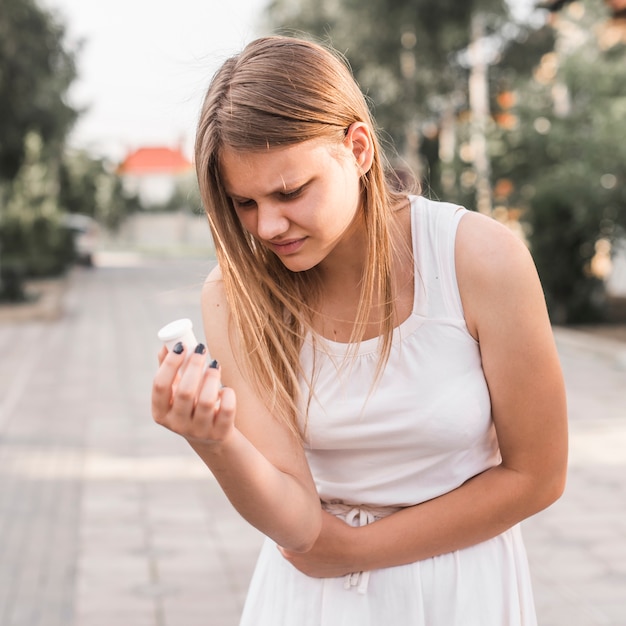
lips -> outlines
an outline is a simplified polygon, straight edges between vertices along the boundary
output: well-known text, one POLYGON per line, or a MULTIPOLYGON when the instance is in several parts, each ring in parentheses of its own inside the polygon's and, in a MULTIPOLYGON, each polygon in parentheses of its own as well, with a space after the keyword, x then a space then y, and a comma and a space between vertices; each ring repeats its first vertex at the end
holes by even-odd
POLYGON ((280 242, 267 242, 267 245, 278 255, 285 255, 292 254, 296 252, 301 248, 304 243, 306 239, 305 237, 297 239, 292 239, 280 242))

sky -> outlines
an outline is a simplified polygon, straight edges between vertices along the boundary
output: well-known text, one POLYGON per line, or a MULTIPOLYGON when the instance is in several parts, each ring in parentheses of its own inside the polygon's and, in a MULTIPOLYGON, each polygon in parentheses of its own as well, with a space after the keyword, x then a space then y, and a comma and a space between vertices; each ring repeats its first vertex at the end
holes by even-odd
POLYGON ((82 40, 82 47, 76 54, 79 75, 68 94, 70 103, 80 109, 85 108, 70 137, 70 145, 88 150, 96 156, 104 156, 116 162, 121 161, 128 151, 145 146, 180 146, 190 159, 197 119, 202 99, 212 75, 223 61, 261 33, 258 29, 259 17, 269 0, 106 0, 40 0, 41 6, 55 13, 66 26, 70 48, 82 40))

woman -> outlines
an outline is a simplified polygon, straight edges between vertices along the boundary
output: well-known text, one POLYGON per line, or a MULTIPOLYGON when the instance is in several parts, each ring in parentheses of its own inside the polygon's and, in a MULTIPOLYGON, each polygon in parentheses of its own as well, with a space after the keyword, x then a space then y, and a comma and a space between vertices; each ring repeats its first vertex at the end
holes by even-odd
POLYGON ((215 360, 205 372, 202 344, 183 367, 182 347, 161 354, 152 397, 154 420, 188 439, 241 515, 267 536, 250 588, 241 624, 260 626, 379 624, 438 626, 527 626, 536 623, 528 567, 518 523, 554 502, 564 489, 567 444, 564 387, 541 288, 526 247, 495 221, 459 207, 393 191, 385 177, 386 166, 364 97, 343 61, 330 50, 300 39, 272 37, 256 40, 222 66, 211 82, 200 117, 196 145, 197 173, 216 248, 218 266, 206 280, 202 301, 206 341, 215 360))

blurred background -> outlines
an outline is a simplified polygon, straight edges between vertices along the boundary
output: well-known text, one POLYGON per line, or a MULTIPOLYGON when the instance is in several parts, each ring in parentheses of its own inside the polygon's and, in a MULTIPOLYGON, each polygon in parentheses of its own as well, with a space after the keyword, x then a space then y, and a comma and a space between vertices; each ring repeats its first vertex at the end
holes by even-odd
POLYGON ((91 0, 3 0, 0 22, 0 262, 3 300, 20 298, 20 278, 60 274, 75 260, 89 264, 99 250, 133 247, 142 250, 207 247, 206 230, 196 227, 202 212, 193 173, 192 143, 203 91, 220 63, 255 36, 271 32, 308 33, 345 53, 388 140, 389 155, 398 171, 414 173, 427 195, 464 204, 507 224, 529 243, 542 278, 552 318, 559 325, 619 320, 626 316, 625 186, 626 70, 626 3, 622 0, 484 0, 469 2, 406 0, 383 1, 237 0, 227 4, 181 0, 175 8, 163 2, 113 0, 105 5, 91 0))
POLYGON ((381 127, 389 159, 401 176, 418 181, 425 195, 475 209, 506 225, 528 244, 542 280, 567 383, 571 425, 570 476, 565 496, 556 505, 525 523, 541 626, 626 626, 626 140, 626 0, 229 0, 108 0, 0 0, 0 625, 5 626, 167 626, 235 626, 261 537, 237 517, 204 467, 183 442, 150 421, 149 392, 159 346, 155 331, 173 318, 190 317, 202 339, 198 294, 215 258, 195 179, 192 150, 197 117, 208 81, 224 60, 258 35, 307 33, 345 53, 381 127))

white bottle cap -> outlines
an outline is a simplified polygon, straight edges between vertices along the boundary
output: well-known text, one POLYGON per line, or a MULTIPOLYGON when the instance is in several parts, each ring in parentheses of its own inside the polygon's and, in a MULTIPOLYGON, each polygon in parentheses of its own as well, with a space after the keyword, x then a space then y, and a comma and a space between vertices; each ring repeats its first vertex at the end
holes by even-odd
POLYGON ((165 344, 170 352, 178 342, 182 342, 186 349, 188 354, 194 350, 198 343, 193 332, 193 325, 191 319, 183 318, 172 322, 161 328, 158 332, 158 338, 165 344))

